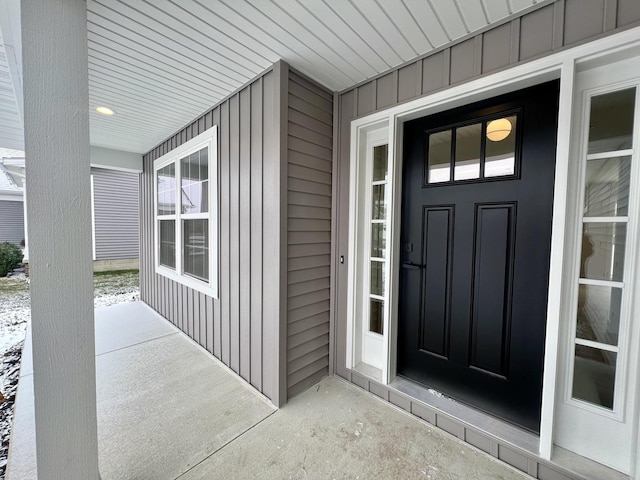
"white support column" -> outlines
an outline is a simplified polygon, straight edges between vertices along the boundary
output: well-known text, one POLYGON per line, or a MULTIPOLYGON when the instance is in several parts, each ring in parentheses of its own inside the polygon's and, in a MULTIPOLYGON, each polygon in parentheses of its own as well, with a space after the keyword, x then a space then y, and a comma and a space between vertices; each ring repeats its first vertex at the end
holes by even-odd
POLYGON ((25 145, 29 200, 27 206, 30 249, 32 326, 36 438, 38 479, 99 480, 97 433, 92 257, 91 237, 87 27, 86 1, 81 0, 21 0, 24 88, 25 145))

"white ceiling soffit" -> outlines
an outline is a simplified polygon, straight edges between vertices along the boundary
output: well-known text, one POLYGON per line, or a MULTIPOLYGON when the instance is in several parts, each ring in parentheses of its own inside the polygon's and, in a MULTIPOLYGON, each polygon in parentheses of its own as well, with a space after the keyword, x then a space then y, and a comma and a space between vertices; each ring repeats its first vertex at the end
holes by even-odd
POLYGON ((140 153, 144 153, 221 100, 281 58, 334 91, 339 91, 539 3, 549 3, 550 0, 136 0, 87 0, 88 20, 91 145, 140 153), (108 117, 95 113, 95 107, 101 105, 111 108, 116 114, 108 117))

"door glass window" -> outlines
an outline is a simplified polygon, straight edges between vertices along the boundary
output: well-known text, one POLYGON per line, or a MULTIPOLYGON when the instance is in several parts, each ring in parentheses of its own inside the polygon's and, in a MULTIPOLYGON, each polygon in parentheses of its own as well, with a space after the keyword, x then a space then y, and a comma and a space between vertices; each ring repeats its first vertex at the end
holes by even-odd
POLYGON ((490 177, 509 176, 515 174, 516 131, 517 121, 517 116, 514 115, 492 121, 487 124, 484 177, 490 177))
POLYGON ((463 180, 476 179, 480 178, 480 161, 482 145, 482 123, 475 124, 462 127, 456 129, 456 140, 455 161, 454 180, 463 180))
POLYGON ((433 133, 428 136, 428 170, 427 183, 437 183, 450 181, 452 131, 449 130, 441 132, 433 133))
POLYGON ((443 131, 427 132, 424 185, 473 181, 491 178, 510 177, 516 176, 517 156, 517 141, 518 113, 514 113, 504 116, 492 117, 470 124, 455 125, 443 131), (453 167, 453 179, 451 173, 453 167))
POLYGON ((625 253, 627 241, 629 196, 632 161, 632 155, 620 155, 620 151, 633 149, 633 123, 635 104, 635 87, 591 97, 589 104, 589 120, 585 175, 583 187, 583 210, 578 289, 576 326, 573 338, 575 344, 571 397, 610 410, 614 410, 619 383, 616 379, 617 359, 621 356, 620 343, 625 293, 625 253))

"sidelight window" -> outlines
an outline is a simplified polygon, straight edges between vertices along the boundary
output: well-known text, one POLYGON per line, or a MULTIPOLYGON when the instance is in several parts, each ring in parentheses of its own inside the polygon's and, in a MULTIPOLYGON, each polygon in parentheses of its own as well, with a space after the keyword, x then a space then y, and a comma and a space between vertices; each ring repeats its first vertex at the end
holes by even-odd
POLYGON ((387 174, 388 144, 373 146, 372 203, 372 209, 370 229, 371 244, 370 267, 370 285, 369 294, 370 298, 369 321, 369 333, 382 335, 384 327, 383 317, 385 297, 386 236, 387 214, 387 174))
POLYGON ((391 160, 392 154, 389 145, 389 131, 386 125, 371 125, 357 134, 360 139, 356 162, 352 166, 351 177, 357 186, 351 190, 354 221, 350 225, 350 237, 349 254, 352 259, 349 272, 350 278, 348 287, 350 327, 347 332, 347 365, 379 381, 387 381, 387 371, 386 352, 388 347, 390 304, 389 270, 391 226, 393 222, 391 160))
POLYGON ((216 128, 215 126, 182 146, 155 161, 156 209, 155 219, 156 267, 157 272, 197 290, 216 296, 217 279, 216 208, 216 189, 217 155, 216 128))
POLYGON ((583 188, 581 245, 575 330, 573 338, 574 344, 571 398, 609 410, 615 410, 620 390, 620 362, 625 356, 623 333, 626 327, 625 310, 628 276, 626 261, 628 241, 630 181, 634 146, 633 130, 636 88, 627 89, 591 96, 589 103, 589 124, 586 154, 583 160, 586 164, 583 188))

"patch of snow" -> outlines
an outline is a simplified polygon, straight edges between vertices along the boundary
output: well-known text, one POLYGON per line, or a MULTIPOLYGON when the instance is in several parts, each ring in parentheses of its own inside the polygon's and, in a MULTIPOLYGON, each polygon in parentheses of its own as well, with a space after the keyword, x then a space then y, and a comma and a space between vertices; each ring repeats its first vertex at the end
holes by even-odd
POLYGON ((101 307, 124 303, 132 302, 140 300, 140 294, 139 289, 135 288, 131 288, 124 291, 119 291, 115 293, 111 294, 104 294, 100 296, 95 297, 94 302, 94 307, 101 307))

